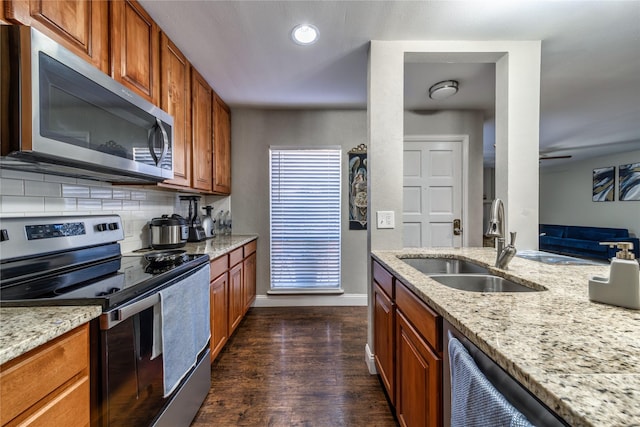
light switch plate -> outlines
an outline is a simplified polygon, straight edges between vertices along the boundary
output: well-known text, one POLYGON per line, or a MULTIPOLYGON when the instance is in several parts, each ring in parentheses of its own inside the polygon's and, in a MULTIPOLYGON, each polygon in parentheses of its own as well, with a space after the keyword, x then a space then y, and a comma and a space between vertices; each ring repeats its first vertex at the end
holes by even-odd
POLYGON ((391 229, 395 228, 395 220, 394 211, 377 211, 377 229, 391 229))

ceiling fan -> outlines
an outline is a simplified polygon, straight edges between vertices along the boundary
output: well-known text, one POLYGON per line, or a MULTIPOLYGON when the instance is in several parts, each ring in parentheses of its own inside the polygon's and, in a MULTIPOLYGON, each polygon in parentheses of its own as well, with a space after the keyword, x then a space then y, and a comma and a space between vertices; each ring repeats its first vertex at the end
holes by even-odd
POLYGON ((545 160, 566 159, 571 158, 572 158, 572 155, 567 155, 549 156, 541 155, 539 158, 540 161, 545 160))

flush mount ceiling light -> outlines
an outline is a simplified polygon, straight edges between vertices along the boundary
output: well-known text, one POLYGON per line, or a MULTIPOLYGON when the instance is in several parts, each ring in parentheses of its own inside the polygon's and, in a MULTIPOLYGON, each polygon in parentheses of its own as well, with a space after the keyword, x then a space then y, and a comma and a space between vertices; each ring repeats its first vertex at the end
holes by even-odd
POLYGON ((447 98, 457 93, 458 89, 458 81, 452 80, 447 80, 436 83, 429 88, 429 97, 435 100, 439 100, 447 98))
POLYGON ((308 24, 300 24, 293 28, 291 35, 294 42, 300 45, 308 45, 312 44, 316 42, 319 36, 319 31, 315 26, 308 24))

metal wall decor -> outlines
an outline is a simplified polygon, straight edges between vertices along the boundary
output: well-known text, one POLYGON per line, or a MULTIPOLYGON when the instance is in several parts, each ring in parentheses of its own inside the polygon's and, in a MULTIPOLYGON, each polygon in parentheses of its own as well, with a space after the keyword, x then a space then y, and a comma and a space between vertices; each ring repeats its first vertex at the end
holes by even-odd
POLYGON ((640 163, 632 163, 619 166, 619 201, 640 201, 640 163))
POLYGON ((615 193, 615 166, 610 167, 606 167, 593 169, 593 186, 592 199, 594 202, 609 201, 614 201, 615 193))
POLYGON ((348 152, 349 164, 349 230, 367 230, 367 204, 368 200, 367 193, 367 181, 368 177, 367 162, 367 148, 365 144, 361 144, 353 148, 348 152))

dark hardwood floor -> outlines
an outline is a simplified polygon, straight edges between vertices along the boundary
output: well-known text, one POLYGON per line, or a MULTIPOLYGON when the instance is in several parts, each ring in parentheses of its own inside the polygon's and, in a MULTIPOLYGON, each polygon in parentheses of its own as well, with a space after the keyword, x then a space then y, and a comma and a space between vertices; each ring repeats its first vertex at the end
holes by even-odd
POLYGON ((367 307, 296 307, 292 308, 252 308, 212 366, 212 387, 204 403, 195 418, 192 427, 211 426, 325 426, 329 427, 350 426, 398 426, 377 376, 370 375, 364 362, 364 350, 367 334, 367 307))

